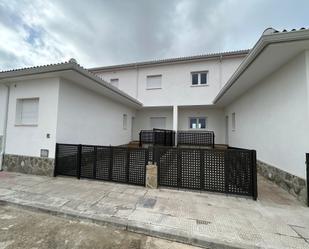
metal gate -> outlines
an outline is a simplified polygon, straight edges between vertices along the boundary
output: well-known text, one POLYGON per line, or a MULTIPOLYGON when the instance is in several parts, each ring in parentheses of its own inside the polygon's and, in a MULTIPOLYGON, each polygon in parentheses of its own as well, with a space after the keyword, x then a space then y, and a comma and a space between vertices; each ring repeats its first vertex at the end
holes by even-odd
POLYGON ((132 148, 122 147, 102 146, 80 145, 68 144, 56 144, 56 159, 54 175, 61 175, 74 176, 78 178, 85 178, 110 181, 119 182, 145 186, 146 171, 146 167, 149 157, 149 150, 142 148, 132 148))
POLYGON ((233 194, 250 196, 256 200, 257 196, 257 182, 256 159, 256 153, 254 150, 234 149, 221 150, 217 149, 202 149, 184 148, 162 147, 155 147, 154 160, 157 163, 159 171, 159 185, 162 186, 203 190, 233 194))

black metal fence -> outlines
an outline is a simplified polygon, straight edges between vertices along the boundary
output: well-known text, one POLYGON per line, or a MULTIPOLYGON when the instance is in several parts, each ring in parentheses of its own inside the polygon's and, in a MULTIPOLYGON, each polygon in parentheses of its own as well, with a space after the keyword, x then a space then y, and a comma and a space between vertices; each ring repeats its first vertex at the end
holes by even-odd
POLYGON ((255 201, 257 197, 257 181, 256 158, 256 153, 254 150, 234 149, 222 150, 210 149, 177 148, 157 147, 154 154, 154 161, 158 164, 159 174, 159 185, 162 186, 203 190, 226 193, 231 194, 252 196, 255 201))
POLYGON ((209 146, 214 147, 215 141, 215 136, 213 131, 178 131, 177 134, 177 143, 178 145, 201 146, 209 146))
POLYGON ((306 153, 306 163, 307 179, 307 205, 309 208, 309 153, 306 153))
POLYGON ((149 161, 157 162, 158 168, 158 182, 160 186, 194 189, 226 193, 231 194, 251 196, 256 200, 257 194, 256 151, 234 148, 224 150, 214 149, 206 149, 166 147, 160 146, 146 148, 136 148, 86 145, 66 144, 56 144, 56 155, 54 176, 61 175, 74 176, 78 178, 86 178, 126 183, 145 186, 146 176, 146 166, 149 161))
POLYGON ((119 182, 138 185, 145 185, 146 172, 146 168, 149 158, 149 150, 142 148, 131 148, 123 147, 101 146, 79 145, 69 144, 56 144, 56 158, 54 175, 61 175, 74 176, 78 178, 86 178, 111 181, 119 182))
POLYGON ((155 129, 151 130, 144 130, 140 131, 139 136, 139 144, 141 148, 143 144, 150 144, 156 146, 156 145, 167 146, 174 146, 175 144, 175 132, 172 130, 158 129, 155 129))

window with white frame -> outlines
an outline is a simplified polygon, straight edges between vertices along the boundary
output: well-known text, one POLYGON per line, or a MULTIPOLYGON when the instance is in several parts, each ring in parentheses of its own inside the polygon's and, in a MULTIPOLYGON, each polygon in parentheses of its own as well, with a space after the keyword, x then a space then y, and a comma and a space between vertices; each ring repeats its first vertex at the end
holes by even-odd
POLYGON ((38 123, 39 102, 39 98, 26 98, 22 99, 17 99, 16 108, 16 122, 15 120, 16 125, 37 125, 38 123))
POLYGON ((236 129, 236 116, 235 112, 233 113, 232 114, 232 131, 235 131, 236 129))
POLYGON ((119 79, 117 78, 113 78, 115 79, 110 79, 110 84, 118 88, 119 84, 119 79))
POLYGON ((123 114, 123 129, 126 130, 127 128, 127 114, 123 114))
POLYGON ((189 128, 192 129, 206 129, 206 124, 207 120, 206 117, 190 117, 189 120, 189 128))
POLYGON ((160 89, 162 86, 162 75, 149 75, 148 77, 147 75, 146 88, 149 89, 160 89))
POLYGON ((191 74, 192 80, 192 84, 193 86, 198 85, 207 85, 208 83, 208 71, 205 71, 201 72, 192 72, 191 74))

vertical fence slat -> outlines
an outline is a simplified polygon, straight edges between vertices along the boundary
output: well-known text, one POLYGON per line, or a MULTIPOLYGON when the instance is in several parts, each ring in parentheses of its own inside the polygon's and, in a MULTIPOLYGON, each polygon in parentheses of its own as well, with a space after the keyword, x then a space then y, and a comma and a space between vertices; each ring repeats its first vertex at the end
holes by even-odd
POLYGON ((113 149, 110 145, 110 156, 109 171, 109 180, 111 181, 113 177, 113 149))
POLYGON ((200 186, 201 190, 204 190, 205 188, 205 161, 204 162, 205 156, 205 150, 200 150, 200 186))
POLYGON ((307 179, 307 205, 309 208, 309 153, 307 153, 306 156, 306 163, 307 179))
POLYGON ((129 183, 129 179, 130 167, 130 149, 127 149, 126 152, 126 183, 129 183))
POLYGON ((254 201, 255 199, 256 201, 258 196, 257 179, 257 173, 256 156, 256 152, 257 151, 253 150, 251 152, 252 161, 251 159, 252 167, 251 166, 252 171, 252 190, 253 190, 252 192, 254 201))
POLYGON ((93 178, 96 179, 96 175, 97 161, 97 146, 94 146, 94 148, 93 155, 94 153, 93 158, 93 178))
POLYGON ((82 156, 82 146, 80 143, 77 148, 78 148, 77 151, 77 179, 80 179, 81 174, 81 170, 82 156))
POLYGON ((182 170, 181 168, 182 164, 182 152, 184 152, 180 149, 177 149, 177 184, 178 188, 181 188, 182 187, 182 183, 181 179, 182 175, 181 169, 182 170))

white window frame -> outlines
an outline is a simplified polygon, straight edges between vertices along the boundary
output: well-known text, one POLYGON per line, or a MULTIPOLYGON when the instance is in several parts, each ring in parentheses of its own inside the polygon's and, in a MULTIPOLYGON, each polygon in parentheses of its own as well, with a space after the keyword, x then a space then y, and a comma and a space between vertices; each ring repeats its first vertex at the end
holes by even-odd
POLYGON ((162 89, 162 74, 158 74, 156 75, 147 75, 146 78, 146 89, 149 90, 162 89), (160 77, 160 86, 156 87, 149 87, 148 84, 148 79, 153 78, 157 78, 155 77, 160 77))
POLYGON ((127 130, 128 116, 127 114, 123 114, 123 130, 127 130))
POLYGON ((236 130, 236 114, 234 111, 232 114, 232 131, 235 132, 236 130))
POLYGON ((207 129, 208 124, 207 126, 208 121, 207 117, 189 117, 188 122, 188 126, 190 130, 203 130, 207 129), (197 124, 201 123, 198 121, 201 119, 205 119, 205 128, 191 128, 190 122, 191 124, 191 119, 195 119, 197 120, 197 124))
POLYGON ((201 86, 208 86, 209 84, 209 72, 210 71, 207 70, 203 71, 191 72, 191 85, 192 87, 201 86), (196 74, 198 75, 198 82, 197 84, 193 84, 193 75, 196 74), (206 83, 201 83, 201 74, 205 74, 204 73, 206 74, 206 83))
POLYGON ((32 98, 20 98, 16 99, 16 109, 15 122, 15 126, 38 126, 39 118, 39 105, 40 101, 39 97, 34 97, 32 98), (25 101, 29 101, 32 100, 37 102, 35 103, 37 106, 37 107, 35 111, 36 116, 33 120, 32 122, 24 122, 23 119, 23 102, 25 101))

